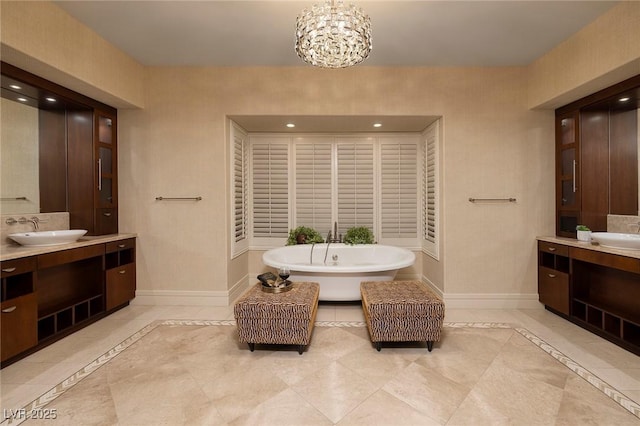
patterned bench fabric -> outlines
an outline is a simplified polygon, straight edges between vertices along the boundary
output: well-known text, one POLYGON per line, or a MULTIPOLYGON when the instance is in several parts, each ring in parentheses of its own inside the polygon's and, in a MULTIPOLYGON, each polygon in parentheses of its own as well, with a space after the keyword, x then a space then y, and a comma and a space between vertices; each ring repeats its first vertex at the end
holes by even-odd
POLYGON ((444 303, 424 284, 418 281, 384 281, 380 282, 361 282, 361 290, 363 309, 372 342, 393 342, 420 341, 435 342, 440 341, 444 316, 444 303))
POLYGON ((239 340, 242 343, 309 345, 317 311, 319 291, 319 284, 308 282, 294 282, 290 291, 275 294, 263 292, 259 282, 240 297, 234 306, 234 315, 237 325, 239 340))

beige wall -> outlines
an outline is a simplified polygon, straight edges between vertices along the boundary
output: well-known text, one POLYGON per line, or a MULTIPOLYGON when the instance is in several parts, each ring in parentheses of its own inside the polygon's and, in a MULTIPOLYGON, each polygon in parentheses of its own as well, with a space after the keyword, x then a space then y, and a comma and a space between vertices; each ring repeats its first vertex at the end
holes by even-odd
POLYGON ((210 296, 222 298, 249 278, 257 253, 229 259, 227 144, 225 121, 226 114, 360 114, 443 115, 443 148, 442 241, 440 262, 422 256, 421 272, 452 300, 508 300, 522 295, 536 297, 535 235, 554 233, 553 111, 530 111, 531 107, 549 107, 581 97, 584 90, 631 71, 639 59, 638 4, 631 1, 620 5, 527 68, 376 68, 361 66, 343 70, 323 70, 306 67, 274 68, 155 68, 145 69, 48 2, 1 2, 2 59, 118 107, 139 106, 145 109, 119 111, 120 230, 139 232, 138 285, 142 293, 162 293, 170 298, 188 291, 199 300, 210 296), (514 204, 469 204, 468 197, 517 197, 514 204), (203 201, 168 203, 154 201, 157 196, 204 196, 203 201))
POLYGON ((556 108, 595 92, 640 73, 640 1, 626 1, 619 4, 530 65, 529 92, 529 108, 556 108))
POLYGON ((447 269, 433 272, 427 267, 422 273, 444 283, 444 292, 504 294, 536 293, 534 237, 539 233, 553 233, 553 112, 533 112, 526 109, 525 68, 358 68, 328 71, 302 67, 283 68, 153 68, 148 70, 146 108, 141 111, 120 111, 120 203, 121 224, 140 233, 140 255, 139 289, 157 290, 225 291, 246 277, 248 262, 246 254, 228 263, 228 154, 224 115, 299 114, 444 115, 443 184, 444 202, 442 214, 446 219, 442 231, 447 269), (466 201, 470 197, 518 197, 517 204, 474 205, 466 201), (157 196, 204 196, 199 203, 158 203, 153 199, 157 196))
POLYGON ((54 4, 46 1, 0 1, 0 13, 2 20, 0 27, 0 36, 2 51, 2 60, 115 107, 122 108, 144 106, 143 66, 87 28, 54 4))

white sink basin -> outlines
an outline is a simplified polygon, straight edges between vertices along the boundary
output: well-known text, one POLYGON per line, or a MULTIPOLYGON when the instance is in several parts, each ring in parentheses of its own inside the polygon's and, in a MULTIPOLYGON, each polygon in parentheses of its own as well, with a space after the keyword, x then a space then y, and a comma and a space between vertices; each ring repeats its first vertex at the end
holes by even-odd
POLYGON ((38 247, 43 246, 51 246, 71 243, 76 241, 88 232, 85 230, 81 230, 68 230, 50 231, 30 232, 9 234, 8 237, 24 246, 38 247))
POLYGON ((622 249, 635 249, 640 250, 640 234, 620 233, 598 232, 592 232, 591 235, 592 241, 598 242, 601 246, 622 249))

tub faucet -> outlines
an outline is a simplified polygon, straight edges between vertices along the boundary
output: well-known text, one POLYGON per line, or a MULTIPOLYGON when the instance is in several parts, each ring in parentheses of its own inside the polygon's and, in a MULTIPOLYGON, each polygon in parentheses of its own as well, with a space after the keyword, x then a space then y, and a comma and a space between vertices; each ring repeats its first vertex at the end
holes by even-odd
POLYGON ((310 260, 309 264, 312 265, 313 263, 313 252, 315 245, 315 243, 312 243, 311 248, 310 256, 310 260))
POLYGON ((329 231, 327 239, 327 242, 337 243, 341 243, 341 236, 339 236, 338 231, 338 227, 337 222, 334 222, 334 226, 333 233, 329 231))

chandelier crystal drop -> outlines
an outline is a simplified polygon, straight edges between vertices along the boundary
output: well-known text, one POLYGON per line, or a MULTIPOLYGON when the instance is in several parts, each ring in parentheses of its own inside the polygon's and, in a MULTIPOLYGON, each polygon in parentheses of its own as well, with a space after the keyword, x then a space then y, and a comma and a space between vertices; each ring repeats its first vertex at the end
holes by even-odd
POLYGON ((306 62, 314 66, 326 68, 344 68, 358 64, 368 57, 372 49, 371 26, 370 18, 361 9, 353 5, 345 6, 342 0, 328 0, 323 4, 316 4, 310 9, 304 9, 301 14, 297 17, 295 49, 298 56, 306 62))

